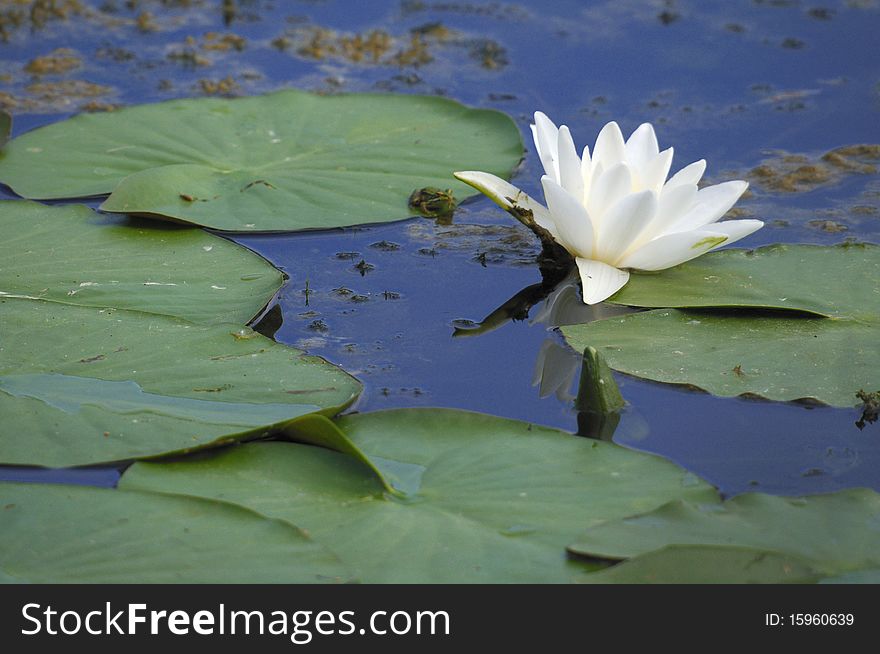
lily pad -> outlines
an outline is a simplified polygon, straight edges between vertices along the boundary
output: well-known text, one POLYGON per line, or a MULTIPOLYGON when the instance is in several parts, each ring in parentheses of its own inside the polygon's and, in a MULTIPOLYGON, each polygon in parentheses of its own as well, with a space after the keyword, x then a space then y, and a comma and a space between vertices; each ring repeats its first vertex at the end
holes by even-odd
POLYGON ((0 459, 3 463, 66 466, 128 459, 193 449, 265 434, 272 425, 315 411, 333 415, 354 400, 361 387, 356 380, 324 360, 276 343, 245 327, 233 324, 201 325, 170 317, 125 310, 100 309, 17 298, 0 299, 0 324, 4 325, 0 354, 0 402, 4 418, 0 433, 0 459))
POLYGON ((812 566, 794 557, 774 552, 738 547, 715 546, 671 545, 661 549, 643 554, 586 577, 583 583, 604 584, 742 584, 765 583, 814 583, 822 577, 812 566))
POLYGON ((350 457, 320 448, 288 443, 252 443, 195 460, 135 464, 122 478, 120 487, 223 499, 298 525, 338 554, 366 582, 563 582, 575 580, 596 566, 567 562, 563 548, 584 526, 619 518, 674 498, 700 499, 715 495, 707 485, 663 459, 530 424, 479 414, 443 409, 407 409, 341 417, 337 424, 392 482, 401 493, 387 494, 375 475, 350 457))
POLYGON ((806 312, 828 317, 864 319, 876 322, 880 320, 880 247, 869 244, 845 244, 836 246, 788 245, 779 244, 751 250, 734 249, 717 251, 673 268, 655 273, 633 273, 628 284, 611 299, 613 303, 650 308, 760 308, 806 312))
POLYGON ((0 579, 9 583, 314 583, 347 581, 350 575, 338 558, 289 523, 265 518, 238 506, 194 498, 59 485, 0 483, 0 579))
POLYGON ((459 200, 474 194, 473 189, 451 177, 454 170, 477 169, 507 177, 523 155, 521 137, 513 121, 501 112, 469 108, 445 98, 386 94, 316 95, 294 89, 260 96, 235 99, 185 99, 126 108, 110 113, 81 115, 19 136, 8 144, 0 164, 0 179, 23 197, 35 199, 81 197, 111 194, 101 207, 106 211, 146 214, 232 231, 261 231, 327 228, 400 219, 412 215, 406 204, 413 190, 434 186, 450 189, 459 200))
POLYGON ((806 400, 840 406, 856 406, 856 392, 880 389, 880 351, 876 346, 880 333, 880 247, 866 244, 850 244, 830 247, 776 245, 752 251, 734 250, 717 252, 661 273, 633 275, 630 284, 613 298, 613 302, 644 307, 682 307, 688 310, 655 310, 561 329, 570 345, 580 351, 591 345, 601 352, 615 370, 655 381, 694 386, 720 396, 751 395, 779 401, 806 400))
POLYGON ((582 325, 561 327, 567 342, 579 352, 589 345, 600 351, 614 370, 655 381, 695 386, 719 396, 757 396, 778 401, 810 400, 848 408, 857 404, 856 393, 861 389, 871 390, 880 388, 880 350, 876 347, 880 334, 880 321, 795 317, 779 317, 671 310, 648 311, 582 325))
POLYGON ((880 584, 880 568, 875 568, 845 573, 831 577, 824 578, 818 582, 822 584, 880 584))
POLYGON ((705 503, 677 500, 644 514, 606 523, 589 529, 569 548, 572 552, 593 557, 620 559, 634 557, 672 545, 744 547, 774 552, 806 562, 825 576, 880 567, 880 494, 868 489, 855 489, 829 494, 793 499, 761 494, 744 494, 724 502, 705 503))
POLYGON ((282 285, 283 275, 264 259, 244 248, 200 229, 158 224, 152 221, 136 221, 99 214, 84 206, 48 206, 34 202, 0 201, 0 229, 5 236, 0 243, 0 296, 22 296, 85 306, 130 309, 181 317, 194 322, 247 322, 269 302, 282 285))

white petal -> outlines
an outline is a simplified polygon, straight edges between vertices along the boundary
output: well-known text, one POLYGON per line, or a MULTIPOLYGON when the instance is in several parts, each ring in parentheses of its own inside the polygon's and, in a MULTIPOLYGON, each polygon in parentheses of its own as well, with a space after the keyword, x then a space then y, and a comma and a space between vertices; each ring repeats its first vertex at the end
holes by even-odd
POLYGON ((593 162, 601 164, 606 170, 612 166, 624 160, 625 156, 625 147, 623 136, 617 123, 612 121, 605 125, 600 132, 597 138, 593 151, 593 162))
POLYGON ((611 206, 631 191, 632 187, 630 170, 626 163, 621 162, 603 172, 593 181, 587 209, 590 215, 596 219, 597 226, 603 220, 602 216, 611 206))
POLYGON ((507 212, 517 207, 531 212, 538 225, 549 231, 555 239, 558 235, 555 225, 548 209, 539 202, 508 182, 492 174, 478 171, 459 171, 452 174, 459 180, 473 187, 487 196, 507 212))
POLYGON ((583 192, 584 204, 589 196, 593 172, 593 164, 591 159, 589 146, 585 146, 581 158, 581 171, 583 183, 583 192))
POLYGON ((677 172, 666 184, 664 189, 670 189, 682 184, 697 184, 704 174, 706 167, 706 160, 699 160, 688 165, 677 172))
POLYGON ((624 257, 617 265, 623 267, 649 271, 662 270, 679 264, 699 256, 727 242, 728 238, 726 234, 705 230, 667 234, 651 241, 624 257))
POLYGON ((633 243, 633 247, 638 247, 649 241, 670 231, 670 227, 686 215, 692 207, 696 199, 698 191, 696 184, 683 184, 672 188, 664 187, 659 197, 657 210, 653 221, 642 233, 639 239, 633 243))
POLYGON ((592 164, 592 174, 589 182, 585 184, 585 206, 588 206, 592 192, 595 187, 598 180, 603 174, 605 169, 603 164, 595 160, 594 157, 592 164), (586 189, 590 189, 588 193, 586 189))
POLYGON ((652 125, 648 123, 642 123, 632 134, 625 144, 625 154, 627 162, 634 168, 641 170, 646 166, 648 162, 655 158, 659 152, 659 148, 656 136, 652 125))
POLYGON ((563 188, 579 201, 583 201, 584 184, 581 169, 582 162, 578 156, 568 127, 563 125, 558 130, 558 153, 559 157, 558 164, 560 176, 559 182, 563 188))
POLYGON ((641 188, 655 191, 659 193, 664 183, 669 172, 673 156, 673 148, 671 147, 657 155, 646 164, 641 171, 641 188))
POLYGON ((542 112, 535 112, 534 116, 535 122, 533 129, 533 136, 537 150, 546 174, 550 176, 559 182, 558 155, 557 145, 558 139, 558 130, 555 124, 542 112))
POLYGON ((762 227, 764 223, 759 220, 747 219, 741 220, 731 220, 712 224, 709 228, 712 232, 716 232, 727 235, 728 239, 722 245, 729 245, 753 233, 762 227))
POLYGON ((558 233, 558 241, 574 256, 591 255, 595 240, 593 225, 589 215, 584 206, 558 184, 548 176, 543 176, 541 180, 549 211, 558 233))
POLYGON ((735 180, 711 186, 699 190, 694 205, 687 214, 669 228, 670 232, 690 231, 713 223, 720 219, 735 203, 748 187, 748 182, 735 180))
POLYGON ((579 270, 583 289, 583 299, 586 304, 594 304, 604 301, 615 293, 626 284, 629 278, 629 272, 618 269, 605 263, 584 258, 578 256, 575 260, 579 270))
POLYGON ((606 213, 598 230, 598 235, 595 250, 596 259, 613 264, 620 258, 637 238, 654 217, 657 207, 657 201, 656 194, 652 191, 648 190, 625 196, 611 207, 606 213))

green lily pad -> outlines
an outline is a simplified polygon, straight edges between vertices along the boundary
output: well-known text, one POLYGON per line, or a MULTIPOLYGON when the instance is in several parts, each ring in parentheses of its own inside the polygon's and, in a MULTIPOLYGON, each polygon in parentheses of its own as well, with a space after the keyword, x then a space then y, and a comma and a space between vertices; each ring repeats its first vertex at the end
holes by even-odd
POLYGON ((635 557, 671 545, 744 547, 774 552, 806 562, 825 576, 879 567, 880 563, 880 494, 868 489, 856 489, 795 499, 760 494, 744 494, 724 502, 705 503, 677 500, 644 514, 602 524, 589 529, 569 548, 572 552, 593 557, 616 559, 635 557))
POLYGON ((790 318, 672 310, 648 311, 582 325, 561 327, 567 342, 579 352, 589 345, 600 351, 614 370, 655 381, 695 386, 719 396, 757 396, 778 401, 809 400, 845 407, 857 405, 856 392, 880 388, 880 349, 876 347, 880 333, 880 324, 871 321, 799 317, 790 318))
POLYGON ((0 296, 22 296, 84 306, 121 308, 178 316, 194 322, 247 322, 269 302, 282 285, 283 275, 264 259, 244 248, 200 229, 129 220, 99 214, 84 206, 54 207, 32 202, 0 201, 0 229, 5 236, 0 243, 0 296))
POLYGON ((588 575, 582 582, 597 584, 728 584, 779 583, 814 583, 822 577, 812 566, 792 556, 750 548, 718 546, 669 545, 661 549, 645 553, 601 571, 588 575))
POLYGON ((577 579, 596 566, 568 562, 563 547, 586 526, 631 514, 640 507, 655 507, 671 498, 700 499, 715 495, 708 486, 674 465, 656 457, 526 423, 479 414, 443 409, 408 409, 341 417, 337 424, 399 490, 397 494, 386 493, 376 476, 350 457, 324 449, 289 443, 254 443, 218 452, 211 457, 166 463, 137 463, 124 474, 120 487, 223 499, 301 526, 342 558, 366 582, 565 582, 577 579))
POLYGON ((4 418, 0 431, 0 463, 66 466, 112 461, 183 451, 263 435, 279 423, 315 411, 332 415, 351 403, 360 391, 359 383, 336 366, 265 338, 250 329, 233 324, 199 325, 171 317, 132 311, 94 308, 17 298, 0 298, 0 322, 3 332, 0 354, 0 404, 4 418))
POLYGON ((876 322, 880 319, 880 247, 868 244, 845 244, 836 246, 788 245, 779 244, 751 250, 734 249, 717 251, 667 270, 654 273, 633 273, 628 284, 611 299, 613 303, 650 308, 758 308, 799 311, 835 318, 860 318, 876 322))
POLYGON ((751 395, 779 401, 808 400, 839 406, 855 406, 857 391, 880 389, 880 350, 875 346, 880 336, 880 247, 863 243, 834 246, 776 245, 751 251, 739 250, 720 251, 657 274, 634 274, 629 285, 613 297, 613 302, 644 307, 671 307, 586 324, 561 327, 568 343, 580 352, 589 345, 602 352, 614 370, 656 381, 694 386, 720 396, 751 395))
POLYGON ((350 575, 338 558, 287 522, 269 519, 234 505, 200 499, 82 487, 0 482, 0 580, 11 583, 314 583, 347 581, 350 575))
POLYGON ((831 577, 824 578, 818 582, 822 584, 880 584, 880 568, 875 568, 845 573, 831 577))
POLYGON ((24 197, 35 199, 79 197, 111 194, 102 206, 105 211, 148 214, 231 231, 261 231, 327 228, 400 219, 412 215, 406 204, 413 190, 433 186, 451 189, 459 200, 474 194, 473 189, 451 177, 454 170, 477 169, 507 177, 523 155, 521 136, 512 120, 500 112, 469 108, 445 98, 405 95, 360 94, 321 96, 294 89, 261 96, 235 99, 186 99, 126 108, 110 113, 81 115, 19 136, 8 144, 0 161, 0 180, 24 197))

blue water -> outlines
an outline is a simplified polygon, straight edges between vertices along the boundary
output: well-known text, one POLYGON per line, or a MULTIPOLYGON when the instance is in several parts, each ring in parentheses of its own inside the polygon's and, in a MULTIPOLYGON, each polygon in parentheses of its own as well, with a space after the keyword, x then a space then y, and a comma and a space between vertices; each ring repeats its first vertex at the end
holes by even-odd
MULTIPOLYGON (((198 79, 233 77, 244 95, 289 86, 319 90, 440 93, 471 105, 500 109, 512 115, 527 135, 530 114, 537 108, 570 127, 579 145, 592 141, 603 123, 616 119, 626 134, 644 120, 654 123, 662 146, 675 145, 674 170, 698 158, 708 159, 710 180, 734 179, 780 151, 816 157, 837 146, 880 142, 880 70, 874 44, 880 27, 880 8, 871 2, 639 2, 628 0, 601 2, 328 2, 237 2, 241 16, 224 26, 219 0, 170 9, 159 2, 142 2, 134 12, 118 1, 115 17, 129 20, 141 10, 150 10, 161 30, 143 34, 130 24, 110 28, 95 18, 78 17, 12 33, 0 51, 0 90, 26 99, 31 78, 20 70, 27 61, 61 46, 73 48, 84 58, 84 66, 57 79, 82 79, 113 88, 102 101, 129 104, 196 95, 198 79), (272 39, 317 25, 347 33, 383 29, 408 41, 408 30, 439 21, 457 36, 429 47, 435 61, 415 68, 314 60, 271 46, 272 39), (248 39, 242 52, 208 53, 213 65, 190 69, 165 56, 210 31, 233 32, 248 39), (496 44, 496 68, 483 67, 477 54, 489 39, 496 44), (134 57, 118 61, 105 55, 111 48, 126 48, 134 57)), ((407 406, 446 406, 477 410, 577 431, 577 354, 561 354, 557 365, 571 368, 571 383, 543 398, 533 382, 536 361, 547 340, 563 348, 560 334, 528 319, 510 321, 481 336, 453 337, 456 327, 479 322, 520 290, 541 282, 532 237, 486 199, 466 201, 449 226, 418 218, 378 226, 290 235, 238 236, 233 239, 264 255, 291 276, 264 328, 280 340, 337 362, 364 382, 365 390, 354 411, 407 406), (362 258, 374 267, 363 275, 354 266, 362 258)), ((858 411, 713 397, 618 375, 621 390, 629 405, 613 437, 617 443, 670 457, 731 494, 751 490, 789 494, 814 493, 855 486, 880 487, 880 424, 857 428, 858 411)), ((836 243, 846 238, 880 242, 880 176, 854 173, 804 193, 773 193, 759 188, 738 206, 769 225, 740 244, 747 247, 776 242, 836 243), (808 222, 830 219, 845 230, 830 233, 808 222)), ((0 477, 112 485, 118 471, 40 471, 5 468, 0 477)), ((69 106, 38 105, 15 113, 15 134, 66 117, 85 101, 73 100, 69 106)), ((513 183, 539 197, 539 162, 530 147, 513 183)))

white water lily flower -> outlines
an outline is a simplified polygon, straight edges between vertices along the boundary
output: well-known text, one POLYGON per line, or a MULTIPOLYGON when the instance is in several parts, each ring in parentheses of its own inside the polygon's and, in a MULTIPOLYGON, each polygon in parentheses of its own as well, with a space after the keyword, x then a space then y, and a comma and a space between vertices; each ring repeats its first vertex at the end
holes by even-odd
POLYGON ((653 127, 645 122, 625 141, 617 123, 611 121, 600 131, 591 155, 588 146, 579 157, 567 126, 557 127, 546 115, 537 111, 532 129, 535 145, 546 174, 541 178, 546 207, 506 181, 486 172, 472 171, 455 172, 455 177, 479 190, 526 224, 534 222, 574 257, 582 280, 584 302, 591 305, 607 299, 626 284, 631 270, 655 271, 672 267, 747 236, 764 225, 759 220, 733 220, 717 223, 747 189, 747 182, 738 180, 698 189, 697 185, 707 167, 704 159, 688 165, 667 180, 673 154, 673 147, 660 152, 653 127))

